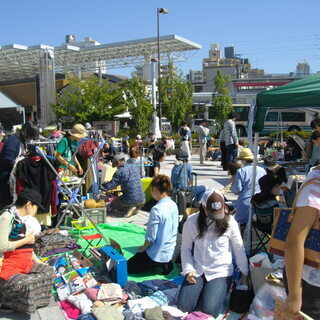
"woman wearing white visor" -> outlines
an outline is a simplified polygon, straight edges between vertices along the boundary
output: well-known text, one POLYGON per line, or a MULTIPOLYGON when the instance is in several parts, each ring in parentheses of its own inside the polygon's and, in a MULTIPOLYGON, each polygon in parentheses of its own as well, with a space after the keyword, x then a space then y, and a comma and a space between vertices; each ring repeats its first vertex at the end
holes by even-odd
POLYGON ((209 189, 203 194, 199 212, 188 217, 183 227, 181 251, 181 255, 183 274, 185 277, 180 290, 178 302, 178 308, 185 312, 201 311, 215 317, 221 312, 232 279, 233 269, 232 258, 234 254, 238 266, 243 275, 244 284, 247 284, 248 266, 245 250, 238 225, 233 216, 230 215, 225 204, 223 195, 218 191, 213 189, 209 189))

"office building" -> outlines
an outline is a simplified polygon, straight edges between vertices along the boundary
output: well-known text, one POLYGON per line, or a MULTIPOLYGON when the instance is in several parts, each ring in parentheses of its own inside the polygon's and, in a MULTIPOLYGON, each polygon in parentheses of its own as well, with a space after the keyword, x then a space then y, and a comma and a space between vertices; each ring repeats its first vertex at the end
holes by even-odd
POLYGON ((304 63, 298 63, 296 67, 296 76, 299 77, 304 77, 310 75, 310 65, 306 62, 302 62, 304 63))

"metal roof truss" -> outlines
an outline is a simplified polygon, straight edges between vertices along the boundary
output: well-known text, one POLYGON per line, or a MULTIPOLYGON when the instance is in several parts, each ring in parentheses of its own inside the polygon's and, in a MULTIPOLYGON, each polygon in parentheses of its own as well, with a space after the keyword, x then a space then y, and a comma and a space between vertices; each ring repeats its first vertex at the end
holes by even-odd
MULTIPOLYGON (((59 47, 55 47, 44 45, 30 46, 30 47, 14 44, 6 46, 0 47, 0 81, 5 81, 24 78, 33 76, 39 73, 40 55, 44 50, 52 50, 55 60, 55 66, 56 72, 64 72, 77 71, 80 67, 82 71, 89 71, 97 69, 100 66, 108 69, 135 66, 143 64, 152 58, 157 58, 158 43, 156 38, 151 38, 101 45, 83 48, 70 44, 65 44, 59 47)), ((200 45, 176 35, 160 36, 160 42, 161 62, 176 61, 186 61, 191 53, 202 48, 200 45)))

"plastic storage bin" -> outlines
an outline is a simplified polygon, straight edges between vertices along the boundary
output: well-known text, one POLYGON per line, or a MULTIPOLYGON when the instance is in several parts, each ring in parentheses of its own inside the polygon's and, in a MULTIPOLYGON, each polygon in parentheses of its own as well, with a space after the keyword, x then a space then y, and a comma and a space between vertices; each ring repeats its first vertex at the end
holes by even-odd
MULTIPOLYGON (((84 209, 87 215, 97 224, 101 224, 106 223, 106 220, 107 212, 106 208, 94 208, 92 209, 84 209)), ((82 215, 85 219, 85 216, 83 212, 82 215)))

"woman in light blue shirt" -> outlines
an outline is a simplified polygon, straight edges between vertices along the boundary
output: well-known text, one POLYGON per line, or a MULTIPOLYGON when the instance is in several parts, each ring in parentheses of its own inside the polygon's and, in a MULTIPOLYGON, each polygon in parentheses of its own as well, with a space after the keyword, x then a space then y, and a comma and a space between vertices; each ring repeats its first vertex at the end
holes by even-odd
POLYGON ((172 271, 173 267, 172 259, 176 243, 178 224, 178 209, 176 204, 169 197, 172 186, 170 178, 164 175, 158 175, 151 181, 151 193, 153 198, 158 201, 156 205, 152 207, 148 223, 145 241, 144 245, 139 248, 135 256, 134 256, 128 260, 128 273, 138 273, 151 272, 164 274, 168 274, 172 271))
POLYGON ((262 168, 258 166, 256 168, 256 174, 255 181, 253 181, 253 154, 249 148, 244 148, 239 154, 237 159, 242 161, 243 167, 237 170, 235 181, 231 188, 231 191, 239 195, 237 200, 236 207, 236 211, 235 220, 240 224, 242 232, 248 222, 249 214, 250 203, 252 195, 252 183, 255 183, 255 193, 260 192, 260 187, 258 182, 260 178, 266 174, 266 171, 262 168))

